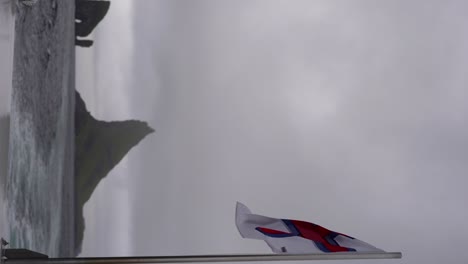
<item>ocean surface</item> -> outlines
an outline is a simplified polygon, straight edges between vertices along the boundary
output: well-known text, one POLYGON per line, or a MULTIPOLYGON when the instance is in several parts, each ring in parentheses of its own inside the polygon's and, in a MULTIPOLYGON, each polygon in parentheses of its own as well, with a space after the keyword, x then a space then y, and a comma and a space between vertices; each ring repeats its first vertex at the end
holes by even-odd
POLYGON ((26 248, 47 254, 52 257, 65 257, 74 255, 74 221, 73 181, 74 141, 74 73, 75 69, 74 38, 74 0, 43 0, 31 7, 19 5, 15 12, 13 72, 13 83, 11 95, 8 174, 5 181, 5 194, 7 221, 7 229, 4 235, 12 246, 26 248))

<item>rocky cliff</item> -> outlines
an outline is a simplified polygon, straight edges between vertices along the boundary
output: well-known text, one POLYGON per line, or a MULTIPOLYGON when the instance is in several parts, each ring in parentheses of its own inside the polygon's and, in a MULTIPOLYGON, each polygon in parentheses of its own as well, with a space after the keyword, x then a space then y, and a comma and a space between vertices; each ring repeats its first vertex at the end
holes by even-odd
POLYGON ((88 36, 105 16, 108 12, 110 5, 110 1, 76 0, 75 17, 75 35, 77 36, 84 37, 88 36))
POLYGON ((75 45, 83 47, 89 47, 93 45, 93 41, 89 39, 79 39, 76 37, 84 37, 88 36, 105 16, 108 12, 110 5, 110 1, 81 0, 76 0, 75 13, 75 45))
POLYGON ((85 103, 78 92, 76 93, 75 114, 75 238, 76 254, 80 253, 85 228, 83 214, 83 206, 88 201, 98 184, 120 161, 128 152, 131 148, 138 144, 144 137, 154 131, 147 123, 135 120, 119 121, 108 122, 96 120, 87 110, 85 103))

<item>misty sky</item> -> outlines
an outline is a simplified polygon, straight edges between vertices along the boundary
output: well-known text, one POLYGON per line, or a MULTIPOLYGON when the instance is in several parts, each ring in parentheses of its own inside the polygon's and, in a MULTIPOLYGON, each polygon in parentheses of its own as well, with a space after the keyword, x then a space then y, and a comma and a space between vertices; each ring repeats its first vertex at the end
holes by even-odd
POLYGON ((242 253, 268 253, 270 249, 263 242, 241 239, 234 225, 234 209, 236 200, 245 203, 256 213, 271 216, 307 220, 356 237, 388 251, 403 251, 404 260, 377 263, 459 263, 467 259, 468 215, 465 203, 468 199, 466 172, 468 168, 468 18, 466 1, 270 1, 236 0, 186 1, 114 0, 107 16, 95 31, 93 49, 77 49, 77 85, 94 116, 105 120, 138 119, 148 121, 157 132, 150 135, 121 162, 100 185, 85 208, 86 228, 83 256, 242 253))

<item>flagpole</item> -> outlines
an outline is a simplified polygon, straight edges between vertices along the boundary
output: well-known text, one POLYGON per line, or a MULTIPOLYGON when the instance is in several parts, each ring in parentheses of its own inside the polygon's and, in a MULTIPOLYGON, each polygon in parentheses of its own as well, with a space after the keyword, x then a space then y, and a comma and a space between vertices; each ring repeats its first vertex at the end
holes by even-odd
POLYGON ((233 255, 198 255, 176 256, 154 256, 132 257, 111 257, 89 258, 59 258, 37 259, 5 259, 4 264, 92 264, 109 264, 107 263, 122 264, 153 263, 188 263, 211 262, 244 262, 267 261, 294 261, 317 260, 340 260, 373 259, 400 259, 402 256, 401 252, 366 253, 346 252, 341 252, 337 253, 298 254, 255 254, 233 255))

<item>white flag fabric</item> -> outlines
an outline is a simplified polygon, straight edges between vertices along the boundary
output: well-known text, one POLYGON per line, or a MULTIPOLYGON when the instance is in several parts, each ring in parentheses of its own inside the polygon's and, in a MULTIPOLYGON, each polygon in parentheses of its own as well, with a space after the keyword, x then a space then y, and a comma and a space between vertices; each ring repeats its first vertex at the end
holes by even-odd
POLYGON ((380 253, 384 251, 373 246, 367 243, 344 234, 332 231, 318 225, 312 223, 296 220, 272 218, 254 214, 244 205, 238 202, 236 208, 236 225, 242 237, 247 238, 263 240, 270 246, 273 252, 277 253, 300 254, 317 253, 340 252, 351 252, 380 253))

